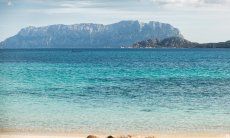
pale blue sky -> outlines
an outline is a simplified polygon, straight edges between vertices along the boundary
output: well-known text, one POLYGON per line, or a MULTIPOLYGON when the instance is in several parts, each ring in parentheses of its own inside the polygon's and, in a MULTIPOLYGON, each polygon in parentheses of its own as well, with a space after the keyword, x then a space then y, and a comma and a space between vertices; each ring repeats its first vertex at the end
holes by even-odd
POLYGON ((0 0, 0 42, 6 38, 16 34, 21 28, 29 26, 43 26, 53 24, 71 24, 87 22, 100 23, 107 24, 117 22, 121 20, 139 20, 143 22, 154 21, 158 21, 168 23, 180 29, 185 38, 192 41, 201 42, 214 42, 230 40, 230 0, 0 0))

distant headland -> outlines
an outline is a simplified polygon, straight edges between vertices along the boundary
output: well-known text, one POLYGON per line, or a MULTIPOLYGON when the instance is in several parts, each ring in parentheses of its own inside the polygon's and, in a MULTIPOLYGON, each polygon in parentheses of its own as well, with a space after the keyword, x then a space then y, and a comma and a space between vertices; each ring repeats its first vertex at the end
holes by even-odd
POLYGON ((5 40, 0 43, 0 49, 25 49, 48 48, 230 48, 230 41, 219 43, 213 43, 201 44, 193 42, 186 40, 177 28, 169 24, 152 21, 145 23, 140 22, 136 20, 130 20, 128 21, 121 21, 117 23, 107 25, 90 23, 85 23, 70 25, 64 25, 60 24, 41 27, 32 27, 32 26, 21 29, 17 34, 5 40))

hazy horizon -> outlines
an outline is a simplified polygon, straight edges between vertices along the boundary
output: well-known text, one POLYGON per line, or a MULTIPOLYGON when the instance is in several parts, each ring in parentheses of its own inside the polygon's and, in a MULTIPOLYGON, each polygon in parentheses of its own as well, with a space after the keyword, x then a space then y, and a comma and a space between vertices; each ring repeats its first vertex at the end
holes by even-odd
POLYGON ((203 43, 210 42, 217 42, 230 40, 230 1, 226 0, 128 0, 124 1, 120 0, 115 1, 107 0, 46 0, 22 0, 18 1, 14 0, 4 0, 0 2, 0 17, 2 20, 0 24, 0 42, 7 38, 16 34, 21 29, 28 26, 43 26, 55 24, 65 24, 92 23, 109 24, 121 21, 122 20, 138 20, 142 22, 157 21, 170 24, 179 29, 185 38, 191 41, 203 43))

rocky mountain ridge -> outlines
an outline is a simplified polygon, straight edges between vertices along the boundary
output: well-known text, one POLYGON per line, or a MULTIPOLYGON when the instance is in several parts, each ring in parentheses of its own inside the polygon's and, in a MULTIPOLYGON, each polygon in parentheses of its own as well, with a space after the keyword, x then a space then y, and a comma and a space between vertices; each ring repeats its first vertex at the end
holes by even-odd
POLYGON ((138 41, 145 40, 151 38, 157 39, 161 40, 170 37, 183 37, 178 29, 174 27, 169 24, 151 21, 147 23, 143 23, 138 21, 122 21, 113 24, 105 25, 101 24, 85 23, 70 25, 63 25, 61 24, 57 25, 53 25, 42 27, 32 27, 32 26, 25 28, 21 29, 16 35, 11 37, 0 43, 0 48, 10 48, 8 49, 15 48, 121 48, 119 47, 130 45, 138 41))

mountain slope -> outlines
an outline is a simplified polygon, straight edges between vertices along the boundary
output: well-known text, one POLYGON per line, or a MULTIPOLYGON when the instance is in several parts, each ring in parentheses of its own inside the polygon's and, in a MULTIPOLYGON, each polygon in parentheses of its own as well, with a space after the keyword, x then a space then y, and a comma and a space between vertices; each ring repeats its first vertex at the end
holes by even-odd
POLYGON ((181 37, 170 37, 162 40, 161 41, 157 39, 151 39, 140 41, 136 43, 135 43, 130 47, 135 48, 230 48, 230 41, 215 43, 209 43, 201 44, 194 42, 189 41, 181 37))
POLYGON ((176 37, 182 37, 178 29, 168 24, 156 22, 142 23, 138 21, 123 21, 108 25, 87 23, 70 25, 53 25, 42 27, 29 27, 21 29, 19 33, 14 36, 7 39, 0 44, 1 48, 103 48, 107 47, 112 48, 119 48, 122 46, 130 45, 138 41, 144 40, 150 38, 156 38, 160 40, 166 38, 175 36, 176 37))
POLYGON ((200 44, 195 47, 200 48, 230 48, 230 41, 225 41, 227 42, 212 43, 208 43, 200 44))

